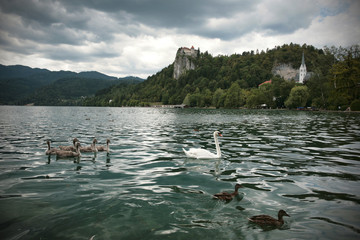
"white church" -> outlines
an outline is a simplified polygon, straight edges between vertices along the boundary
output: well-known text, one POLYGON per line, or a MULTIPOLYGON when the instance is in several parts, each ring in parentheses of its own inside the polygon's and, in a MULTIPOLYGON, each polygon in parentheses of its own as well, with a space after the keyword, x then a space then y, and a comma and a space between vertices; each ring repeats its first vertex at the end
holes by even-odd
POLYGON ((306 74, 307 74, 305 62, 304 51, 303 53, 303 57, 302 55, 301 63, 299 71, 299 78, 298 82, 302 84, 304 84, 304 80, 309 78, 310 76, 308 75, 307 77, 306 74))

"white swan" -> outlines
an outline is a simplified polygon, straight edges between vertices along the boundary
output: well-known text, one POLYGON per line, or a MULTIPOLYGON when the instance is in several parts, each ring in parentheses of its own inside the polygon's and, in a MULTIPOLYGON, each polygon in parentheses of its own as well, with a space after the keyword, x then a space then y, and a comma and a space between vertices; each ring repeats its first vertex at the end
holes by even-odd
POLYGON ((218 136, 222 136, 222 135, 219 131, 215 131, 213 134, 215 142, 216 150, 216 154, 210 152, 210 151, 203 149, 190 148, 187 152, 183 147, 183 150, 187 157, 195 158, 199 159, 208 158, 221 158, 221 152, 218 140, 218 136))

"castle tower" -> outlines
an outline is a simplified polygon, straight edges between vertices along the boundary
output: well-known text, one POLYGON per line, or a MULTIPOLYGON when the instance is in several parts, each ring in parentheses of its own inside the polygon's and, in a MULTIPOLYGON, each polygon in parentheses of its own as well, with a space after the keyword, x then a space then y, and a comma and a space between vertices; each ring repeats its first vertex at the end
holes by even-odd
POLYGON ((301 65, 299 69, 299 78, 298 82, 303 84, 304 82, 304 80, 306 76, 307 72, 304 58, 304 53, 303 51, 302 57, 302 61, 301 65))

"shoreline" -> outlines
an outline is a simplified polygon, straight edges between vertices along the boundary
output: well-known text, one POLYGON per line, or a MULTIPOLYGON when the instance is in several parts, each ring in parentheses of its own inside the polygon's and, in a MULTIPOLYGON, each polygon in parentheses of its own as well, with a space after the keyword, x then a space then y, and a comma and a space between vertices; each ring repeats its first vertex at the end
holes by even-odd
POLYGON ((308 112, 341 113, 360 113, 360 111, 352 111, 326 110, 322 109, 314 110, 300 109, 272 108, 227 108, 205 107, 173 107, 174 105, 151 106, 75 106, 77 105, 72 106, 62 105, 64 106, 58 105, 60 106, 44 105, 1 105, 0 103, 0 106, 25 107, 88 107, 109 108, 147 108, 168 109, 205 109, 218 110, 216 109, 222 110, 220 109, 229 110, 253 110, 274 111, 274 110, 281 111, 291 111, 308 112))

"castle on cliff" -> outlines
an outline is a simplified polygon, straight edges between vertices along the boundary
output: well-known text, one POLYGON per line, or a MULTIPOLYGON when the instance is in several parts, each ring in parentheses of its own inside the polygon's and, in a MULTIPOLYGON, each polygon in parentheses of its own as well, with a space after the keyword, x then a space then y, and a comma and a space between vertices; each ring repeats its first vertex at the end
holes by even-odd
POLYGON ((194 61, 198 56, 200 54, 200 50, 195 50, 193 46, 191 48, 183 47, 179 48, 176 54, 175 60, 174 63, 174 67, 173 78, 177 79, 188 70, 194 70, 196 66, 194 61))
POLYGON ((198 53, 198 50, 195 50, 193 45, 190 49, 186 47, 183 47, 179 48, 178 52, 176 53, 183 54, 189 56, 196 57, 198 53))

